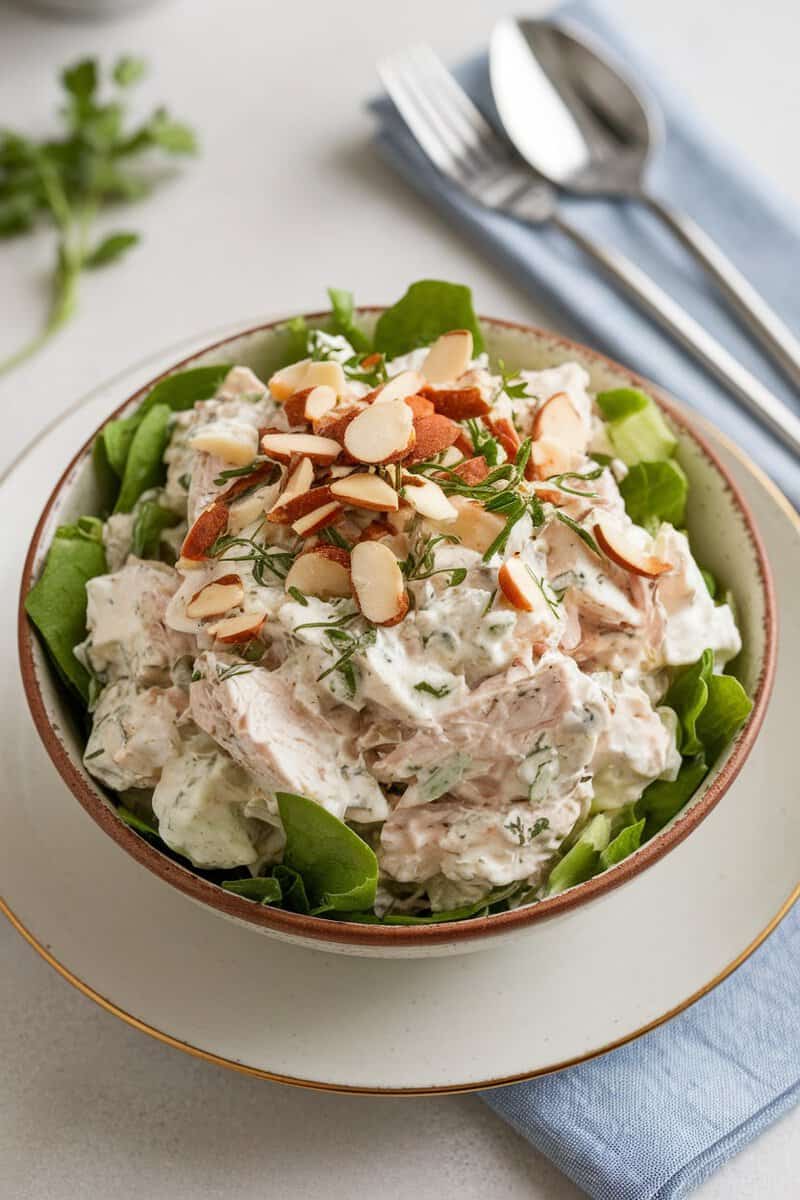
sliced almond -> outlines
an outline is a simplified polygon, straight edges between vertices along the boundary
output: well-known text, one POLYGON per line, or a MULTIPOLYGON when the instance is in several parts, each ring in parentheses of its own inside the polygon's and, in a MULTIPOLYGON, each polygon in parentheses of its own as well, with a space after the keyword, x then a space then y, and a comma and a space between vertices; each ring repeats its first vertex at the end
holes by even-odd
POLYGON ((549 438, 543 438, 533 443, 531 451, 531 462, 533 466, 533 478, 537 480, 546 480, 569 471, 576 466, 576 455, 565 443, 549 438))
POLYGON ((417 393, 426 385, 425 377, 418 371, 409 370, 401 372, 376 389, 369 397, 373 403, 386 403, 392 400, 404 399, 417 393))
POLYGON ((284 403, 283 408, 288 424, 293 427, 302 426, 306 423, 306 419, 305 412, 307 399, 313 389, 309 388, 303 388, 288 398, 284 403))
POLYGON ((202 619, 223 615, 242 603, 244 596, 244 590, 240 576, 236 574, 228 574, 210 582, 194 594, 186 605, 186 616, 193 619, 202 619))
POLYGON ((343 479, 358 469, 355 465, 338 464, 333 466, 329 470, 328 477, 331 480, 343 479))
POLYGON ((269 522, 275 524, 288 524, 292 525, 303 517, 331 502, 333 498, 329 486, 323 486, 310 489, 304 492, 288 495, 284 493, 266 515, 269 522))
POLYGON ((587 431, 579 414, 566 393, 560 392, 550 397, 537 412, 534 418, 532 432, 534 440, 545 438, 560 443, 575 453, 581 453, 585 450, 587 442, 587 431))
POLYGON ((546 600, 535 578, 517 553, 502 565, 498 573, 498 584, 505 597, 513 607, 519 610, 531 612, 549 609, 546 600))
POLYGON ((436 412, 457 421, 484 416, 492 410, 478 387, 470 387, 449 389, 426 387, 420 393, 431 402, 436 412))
POLYGON ((341 410, 335 409, 324 415, 318 423, 315 432, 320 436, 325 436, 342 444, 345 431, 350 423, 363 411, 365 406, 360 404, 352 404, 341 410))
POLYGON ((404 398, 404 402, 411 410, 415 420, 434 414, 435 410, 433 403, 425 397, 419 394, 415 394, 404 398))
POLYGON ((278 478, 279 469, 271 462, 265 462, 246 474, 232 480, 228 488, 217 497, 222 503, 229 504, 242 494, 266 483, 274 482, 278 478))
POLYGON ((379 511, 395 511, 399 506, 399 499, 396 491, 386 481, 375 474, 358 472, 330 484, 330 495, 345 504, 358 508, 379 511))
POLYGON ((341 510, 341 505, 337 502, 333 501, 316 508, 292 523, 292 528, 299 537, 310 537, 334 522, 341 510))
POLYGON ((175 566, 179 572, 186 572, 201 569, 205 569, 205 562, 203 559, 195 560, 180 556, 176 561, 175 566))
POLYGON ((615 563, 633 574, 647 578, 656 578, 672 569, 672 565, 640 550, 626 534, 602 522, 597 522, 593 528, 594 537, 602 551, 615 563))
POLYGON ((306 398, 304 413, 306 421, 317 422, 328 412, 335 407, 337 400, 337 394, 334 388, 326 384, 321 384, 310 389, 306 398))
MULTIPOLYGON (((494 513, 487 512, 480 503, 469 501, 461 497, 453 496, 450 501, 457 513, 455 521, 441 523, 442 531, 457 536, 463 545, 482 554, 490 547, 504 527, 505 522, 494 513)), ((438 522, 430 522, 436 528, 440 527, 438 522)))
POLYGON ((197 561, 205 558, 208 550, 216 540, 226 529, 228 518, 228 511, 226 506, 218 501, 214 501, 200 512, 187 533, 181 548, 180 558, 197 561))
POLYGON ((306 386, 304 381, 306 370, 310 363, 309 358, 285 367, 274 373, 268 381, 268 387, 273 396, 278 402, 282 403, 289 399, 292 395, 306 386))
POLYGON ((380 464, 394 462, 404 457, 414 444, 414 423, 412 411, 403 401, 398 399, 367 407, 350 421, 344 432, 344 446, 349 456, 359 462, 370 464, 380 464))
POLYGON ((456 520, 458 513, 439 485, 434 481, 421 476, 407 475, 404 479, 405 488, 404 497, 417 513, 432 520, 445 522, 456 520))
POLYGON ((414 420, 415 443, 405 460, 412 463, 427 460, 442 452, 455 443, 462 431, 458 425, 450 419, 437 414, 414 420))
POLYGON ((383 360, 383 355, 379 352, 374 352, 369 354, 360 361, 360 368, 366 372, 378 367, 383 360))
POLYGON ((511 422, 506 418, 497 418, 487 417, 485 423, 494 437, 501 445, 509 461, 513 462, 521 445, 519 437, 511 422))
POLYGON ((331 387, 337 397, 345 395, 349 390, 343 368, 340 363, 333 361, 310 362, 305 373, 303 386, 314 388, 321 386, 331 387))
MULTIPOLYGON (((264 511, 265 491, 258 490, 249 495, 245 496, 235 502, 229 507, 228 516, 228 531, 234 535, 247 526, 263 518, 264 511)), ((270 489, 268 495, 272 495, 272 489, 270 489)))
POLYGON ((361 532, 357 541, 379 540, 389 537, 393 537, 396 532, 386 520, 377 519, 370 522, 361 532))
MULTIPOLYGON (((470 486, 482 483, 489 474, 489 468, 484 457, 476 456, 449 468, 448 472, 442 474, 445 480, 453 475, 457 476, 470 486)), ((442 465, 447 465, 445 460, 442 465)))
POLYGON ((370 540, 361 542, 354 546, 351 555, 351 575, 353 591, 360 610, 366 618, 374 624, 388 626, 394 625, 402 619, 408 608, 408 602, 403 575, 395 556, 387 546, 379 541, 370 540))
POLYGON ((305 595, 311 595, 322 599, 351 596, 352 592, 350 576, 350 554, 344 548, 321 545, 298 556, 286 576, 285 585, 287 593, 292 588, 296 588, 305 595))
POLYGON ((250 641, 258 637, 266 617, 266 613, 245 613, 234 617, 224 618, 215 624, 207 627, 207 632, 218 641, 229 644, 238 644, 250 641))
POLYGON ((222 418, 199 427, 189 438, 189 444, 192 449, 214 455, 226 462, 239 467, 249 465, 256 456, 258 449, 258 434, 255 427, 242 421, 222 418))
POLYGON ((288 475, 283 493, 284 497, 305 492, 311 487, 314 479, 314 468, 310 458, 302 457, 292 467, 288 475))
POLYGON ((333 462, 341 452, 341 446, 330 438, 313 434, 291 433, 267 433, 262 437, 261 444, 263 452, 269 457, 281 462, 289 462, 295 454, 307 458, 313 463, 327 465, 333 462))
POLYGON ((440 336, 432 345, 420 369, 425 378, 431 383, 444 383, 458 379, 469 367, 473 354, 473 336, 469 330, 454 330, 440 336))

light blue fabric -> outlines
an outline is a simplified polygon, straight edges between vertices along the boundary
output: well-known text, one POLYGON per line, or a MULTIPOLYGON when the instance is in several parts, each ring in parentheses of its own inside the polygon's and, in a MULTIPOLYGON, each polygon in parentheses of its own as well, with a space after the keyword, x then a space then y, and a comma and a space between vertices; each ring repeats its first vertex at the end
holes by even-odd
MULTIPOLYGON (((582 339, 659 383, 728 433, 764 467, 796 504, 800 505, 800 467, 795 457, 753 419, 684 352, 608 284, 587 258, 560 233, 547 227, 535 230, 475 205, 441 176, 417 147, 390 103, 383 99, 372 106, 379 119, 378 149, 403 177, 469 233, 477 254, 489 253, 505 264, 517 282, 558 311, 567 313, 582 339)), ((734 148, 724 146, 661 80, 657 67, 628 45, 598 9, 582 1, 561 6, 558 13, 599 35, 646 85, 665 111, 667 142, 655 158, 649 177, 654 193, 692 215, 719 243, 795 332, 800 329, 800 221, 796 212, 744 163, 734 148)), ((616 247, 640 265, 767 385, 800 412, 800 399, 729 314, 705 274, 641 204, 563 198, 563 212, 599 243, 616 247)), ((485 55, 458 68, 459 78, 484 110, 494 116, 485 55)))
MULTIPOLYGON (((486 1101, 591 1196, 601 1200, 668 1200, 685 1195, 800 1098, 800 913, 795 908, 764 946, 725 983, 670 1024, 600 1059, 536 1081, 487 1093, 486 1101)), ((584 340, 642 372, 709 417, 752 455, 796 502, 800 504, 800 469, 792 456, 683 353, 603 281, 582 255, 553 230, 531 230, 474 206, 428 165, 387 101, 372 105, 380 121, 379 148, 388 161, 413 185, 468 232, 478 253, 490 252, 506 264, 516 280, 580 328, 584 340)), ((657 69, 629 47, 598 10, 584 3, 569 3, 559 11, 602 37, 647 82, 666 113, 667 141, 649 176, 656 193, 690 213, 713 235, 793 329, 800 329, 800 222, 794 212, 728 147, 723 147, 661 82, 657 69)), ((564 211, 599 242, 615 245, 644 268, 774 390, 800 410, 797 397, 725 311, 703 275, 650 216, 635 205, 565 200, 564 211)), ((487 112, 492 111, 484 56, 460 68, 461 80, 487 112)))

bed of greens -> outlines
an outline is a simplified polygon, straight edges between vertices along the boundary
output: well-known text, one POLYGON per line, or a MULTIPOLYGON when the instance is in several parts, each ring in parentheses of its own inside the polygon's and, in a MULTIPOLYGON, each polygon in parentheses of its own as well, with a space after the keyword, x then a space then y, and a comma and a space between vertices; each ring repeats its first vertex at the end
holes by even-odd
MULTIPOLYGON (((493 534, 486 546, 425 512, 412 511, 407 526, 366 533, 364 512, 340 512, 304 540, 284 524, 279 538, 265 518, 211 540, 197 561, 190 562, 191 506, 199 475, 173 479, 176 439, 213 415, 235 363, 198 366, 160 380, 132 414, 109 421, 95 438, 91 459, 102 507, 58 528, 25 606, 93 748, 95 715, 111 688, 129 684, 98 667, 87 619, 87 585, 136 561, 163 564, 192 601, 191 578, 208 586, 226 571, 249 571, 240 621, 253 597, 270 588, 264 623, 237 643, 198 624, 197 642, 155 687, 181 691, 176 729, 191 716, 258 785, 260 798, 235 817, 254 848, 250 861, 222 863, 218 852, 184 853, 173 806, 167 827, 158 781, 111 790, 120 819, 154 847, 225 890, 260 905, 367 924, 422 925, 495 914, 563 892, 617 865, 659 833, 684 808, 744 723, 752 706, 739 680, 723 670, 739 650, 732 597, 703 569, 704 598, 666 600, 691 496, 675 438, 651 398, 630 387, 592 395, 586 446, 573 461, 558 459, 558 432, 535 432, 549 396, 533 392, 541 373, 512 370, 489 360, 468 287, 422 280, 380 316, 372 332, 359 321, 350 293, 331 288, 332 313, 321 334, 297 317, 284 328, 285 353, 259 400, 273 414, 304 389, 277 403, 282 369, 304 362, 339 364, 346 391, 332 407, 353 419, 401 371, 424 373, 424 351, 455 330, 470 333, 470 364, 458 378, 417 388, 413 438, 421 445, 428 421, 467 403, 485 415, 444 418, 459 426, 457 438, 421 457, 408 454, 404 473, 388 459, 365 472, 396 489, 400 513, 428 483, 452 510, 487 513, 493 534), (605 749, 602 767, 592 748, 569 776, 568 721, 551 744, 526 746, 523 766, 507 771, 514 746, 502 746, 482 774, 457 751, 455 773, 442 784, 439 762, 455 745, 446 713, 460 714, 495 675, 454 646, 422 676, 408 638, 429 607, 440 624, 462 588, 487 591, 481 639, 495 617, 498 639, 516 639, 503 662, 494 643, 487 651, 513 680, 522 671, 519 639, 532 646, 525 670, 534 675, 551 656, 576 696, 575 707, 607 723, 641 695, 659 769, 629 767, 637 748, 605 749), (346 710, 347 722, 392 716, 432 766, 402 760, 391 732, 381 744, 375 719, 357 762, 367 764, 372 808, 360 799, 355 811, 273 783, 261 760, 225 740, 194 695, 208 708, 224 685, 231 696, 286 663, 285 636, 315 685, 326 721, 346 710), (373 536, 395 554, 408 616, 372 619, 357 590, 323 599, 286 582, 299 557, 312 553, 355 566, 354 549, 373 536), (483 871, 480 845, 463 871, 446 838, 473 837, 474 817, 493 805, 487 780, 495 774, 504 819, 485 834, 491 866, 483 871), (392 708, 369 675, 382 645, 411 662, 403 712, 392 708), (681 602, 682 631, 692 603, 718 639, 697 643, 694 628, 671 655, 658 650, 671 639, 669 604, 681 602), (424 807, 445 813, 443 830, 412 825, 424 807), (609 541, 607 511, 613 515, 628 541, 609 541), (618 590, 621 616, 610 618, 609 580, 618 590), (172 499, 181 487, 189 497, 189 518, 172 499), (650 638, 633 668, 630 645, 650 638), (580 681, 568 662, 570 653, 581 661, 580 681), (432 729, 439 730, 440 747, 426 745, 432 729), (422 875, 435 862, 435 887, 422 875), (613 779, 625 781, 615 803, 613 779), (123 555, 114 539, 125 528, 123 555), (262 820, 270 837, 253 831, 262 820)), ((258 448, 244 465, 214 458, 199 518, 233 487, 240 507, 261 486, 274 508, 298 459, 271 458, 261 434, 291 438, 296 424, 280 415, 258 423, 258 448)), ((111 752, 100 742, 83 761, 99 770, 111 752)), ((316 482, 330 498, 330 466, 316 464, 316 482)), ((309 444, 335 427, 315 417, 309 444)), ((420 658, 431 662, 432 642, 424 641, 420 658)))

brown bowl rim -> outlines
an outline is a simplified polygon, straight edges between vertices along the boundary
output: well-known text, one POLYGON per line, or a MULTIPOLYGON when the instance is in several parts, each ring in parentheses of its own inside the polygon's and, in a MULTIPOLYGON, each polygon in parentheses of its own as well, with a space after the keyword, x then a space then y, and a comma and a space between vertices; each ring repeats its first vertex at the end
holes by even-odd
MULTIPOLYGON (((105 833, 145 868, 186 895, 224 915, 265 930, 326 945, 346 945, 385 949, 470 942, 516 931, 577 908, 631 880, 681 843, 711 812, 739 774, 755 742, 763 722, 775 675, 778 618, 773 580, 765 548, 748 504, 726 467, 681 409, 659 386, 588 346, 540 327, 482 315, 480 322, 529 335, 555 346, 579 351, 582 357, 608 367, 628 380, 630 385, 650 392, 680 430, 696 443, 721 476, 742 517, 756 557, 765 605, 765 646, 761 673, 754 693, 752 711, 729 756, 701 799, 667 828, 622 863, 563 893, 511 911, 457 922, 421 926, 384 926, 346 922, 287 912, 258 904, 228 892, 163 855, 116 816, 113 806, 87 784, 50 721, 38 681, 33 652, 34 634, 24 608, 44 527, 67 479, 90 449, 98 430, 150 390, 159 380, 208 353, 247 335, 271 331, 287 322, 284 316, 228 335, 197 350, 150 380, 114 409, 74 455, 53 488, 33 532, 23 568, 18 613, 18 641, 22 681, 34 725, 56 769, 80 804, 105 833)), ((320 321, 331 314, 327 311, 304 314, 306 321, 320 321)), ((366 313, 382 312, 384 305, 361 305, 359 311, 366 313)))

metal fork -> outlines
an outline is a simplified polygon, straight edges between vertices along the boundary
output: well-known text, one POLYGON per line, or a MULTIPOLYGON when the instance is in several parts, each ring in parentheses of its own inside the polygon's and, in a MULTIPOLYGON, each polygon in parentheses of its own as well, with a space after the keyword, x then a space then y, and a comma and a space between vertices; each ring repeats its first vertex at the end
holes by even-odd
POLYGON ((549 222, 593 259, 622 291, 635 299, 654 320, 708 369, 715 377, 796 452, 800 455, 800 419, 643 271, 617 251, 601 247, 559 215, 557 192, 527 165, 489 123, 430 48, 422 45, 386 57, 377 64, 381 81, 415 139, 433 163, 449 180, 486 208, 502 212, 535 227, 549 222))

